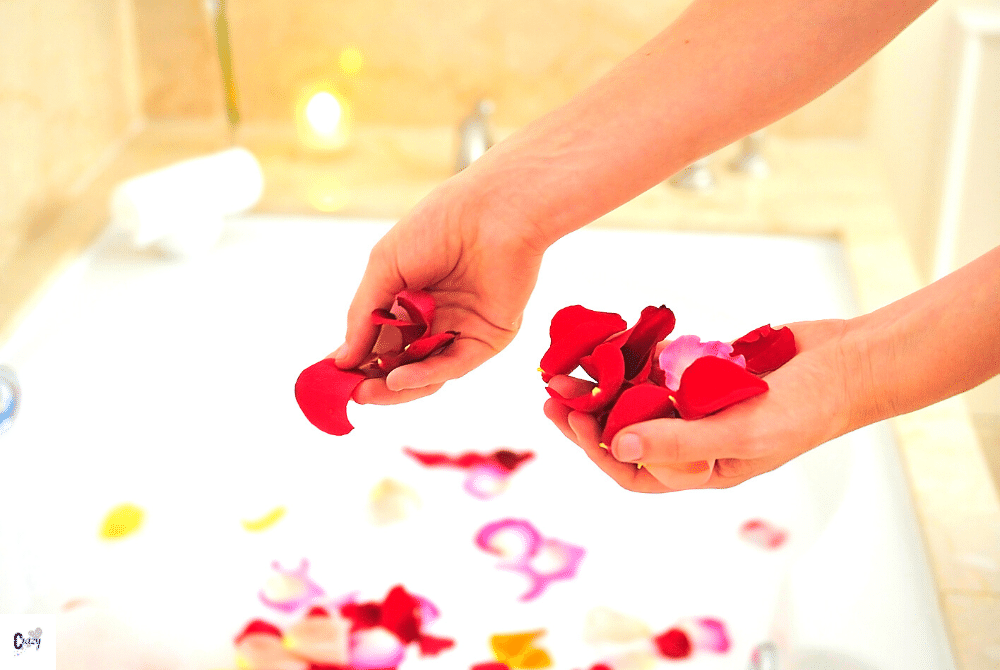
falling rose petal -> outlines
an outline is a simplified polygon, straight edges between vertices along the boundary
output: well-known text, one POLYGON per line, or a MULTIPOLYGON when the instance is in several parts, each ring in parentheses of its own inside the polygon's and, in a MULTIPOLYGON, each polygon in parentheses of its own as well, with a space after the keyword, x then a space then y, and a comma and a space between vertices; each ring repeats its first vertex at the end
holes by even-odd
POLYGON ((766 382, 750 373, 736 363, 716 357, 704 357, 696 360, 687 368, 682 376, 679 390, 675 396, 677 409, 683 419, 698 419, 734 404, 763 393, 769 389, 766 382))
POLYGON ((290 613, 302 608, 315 599, 322 596, 325 592, 308 576, 308 569, 309 563, 307 559, 302 559, 297 569, 290 570, 283 569, 278 561, 272 562, 272 568, 278 573, 266 582, 265 588, 259 592, 259 599, 264 605, 283 612, 290 613))
POLYGON ((372 521, 375 525, 387 525, 401 521, 407 518, 420 508, 421 502, 419 497, 415 490, 401 483, 386 477, 371 490, 369 502, 369 510, 372 521))
POLYGON ((746 366, 749 371, 755 374, 764 374, 777 369, 793 358, 797 352, 794 336, 791 330, 787 327, 772 329, 770 325, 764 325, 736 340, 733 344, 735 354, 744 356, 746 360, 746 366))
POLYGON ((623 428, 630 425, 659 418, 667 418, 673 416, 674 402, 670 390, 650 384, 642 384, 626 389, 618 399, 608 415, 602 432, 601 443, 606 446, 610 445, 615 435, 623 428))
POLYGON ((588 612, 585 619, 583 636, 585 641, 591 644, 600 644, 607 643, 624 644, 645 639, 649 639, 652 635, 652 630, 641 620, 618 612, 606 607, 596 607, 588 612))
POLYGON ((683 621, 681 625, 687 630, 692 646, 696 649, 710 651, 716 653, 727 653, 731 647, 731 639, 724 623, 716 618, 702 617, 683 621))
POLYGON ((283 645, 294 654, 315 664, 346 664, 348 660, 348 646, 349 622, 338 614, 332 615, 322 608, 313 608, 305 618, 291 626, 284 634, 283 645))
POLYGON ((470 469, 463 486, 465 490, 474 497, 481 500, 491 499, 503 493, 508 487, 510 480, 510 472, 492 464, 487 464, 470 469))
POLYGON ((547 651, 534 645, 535 640, 544 635, 546 631, 543 629, 521 633, 497 634, 490 637, 490 644, 495 656, 499 662, 505 664, 512 670, 544 668, 552 666, 552 661, 547 651))
POLYGON ((742 367, 746 367, 743 357, 733 355, 733 346, 723 342, 715 341, 701 342, 699 337, 692 335, 685 335, 679 337, 668 344, 661 352, 659 356, 659 369, 664 373, 664 380, 663 385, 674 391, 678 390, 683 372, 697 359, 708 356, 712 356, 732 361, 742 367))
POLYGON ((552 376, 571 373, 577 366, 581 358, 591 353, 597 345, 616 333, 624 330, 628 324, 618 314, 593 311, 578 305, 562 308, 553 316, 550 326, 550 346, 541 359, 540 366, 543 381, 548 382, 552 376))
POLYGON ((583 357, 580 362, 585 371, 595 379, 596 383, 593 387, 583 391, 579 396, 565 397, 550 387, 545 388, 550 396, 565 406, 573 410, 594 413, 611 404, 620 390, 625 379, 625 361, 620 347, 608 342, 597 346, 591 355, 583 357))
POLYGON ((653 639, 655 645, 662 656, 672 659, 678 659, 685 658, 691 655, 692 649, 692 644, 687 634, 679 628, 671 628, 653 639))
POLYGON ((362 372, 340 370, 332 359, 324 359, 308 367, 301 372, 295 384, 295 397, 302 412, 313 425, 327 433, 339 436, 345 435, 354 429, 346 414, 347 404, 358 384, 366 378, 362 372))
POLYGON ((612 340, 620 346, 625 363, 625 379, 634 384, 645 382, 649 374, 652 357, 656 344, 666 338, 673 330, 676 321, 673 312, 662 304, 660 307, 649 306, 643 309, 635 326, 612 340))
POLYGON ((741 527, 739 533, 740 538, 750 543, 766 549, 776 549, 782 546, 787 539, 787 532, 784 530, 764 520, 758 519, 752 519, 745 522, 741 527))
POLYGON ((525 520, 506 518, 488 524, 479 531, 475 539, 476 545, 487 552, 516 563, 528 559, 536 554, 542 542, 541 534, 531 523, 525 520))
POLYGON ((405 645, 392 633, 382 627, 375 627, 351 633, 349 641, 349 666, 356 670, 382 670, 388 668, 396 668, 403 660, 405 656, 405 645))

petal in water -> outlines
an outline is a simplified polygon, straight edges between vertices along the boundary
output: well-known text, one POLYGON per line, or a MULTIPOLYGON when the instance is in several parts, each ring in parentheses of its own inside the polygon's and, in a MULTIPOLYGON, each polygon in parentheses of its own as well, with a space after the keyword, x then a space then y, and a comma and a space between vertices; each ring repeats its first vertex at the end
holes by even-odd
POLYGON ((490 643, 495 656, 499 662, 504 664, 513 670, 545 668, 552 666, 552 660, 547 651, 539 647, 535 646, 534 642, 546 633, 544 629, 520 633, 498 634, 491 636, 490 643))
POLYGON ((399 482, 389 478, 384 478, 370 492, 369 509, 372 522, 376 525, 387 525, 401 521, 409 517, 419 509, 421 505, 420 499, 415 490, 399 482))
POLYGON ((671 659, 679 659, 686 658, 692 654, 692 644, 690 639, 685 631, 679 628, 674 627, 655 637, 653 641, 660 654, 665 657, 671 659))
POLYGON ((591 644, 600 644, 607 643, 624 644, 645 639, 649 639, 652 635, 652 630, 641 620, 602 606, 594 608, 588 612, 585 619, 583 636, 585 641, 591 644))
POLYGON ((276 573, 267 582, 264 587, 259 593, 259 599, 265 605, 273 609, 288 613, 294 612, 304 607, 314 600, 322 596, 324 592, 308 575, 309 561, 303 558, 297 568, 293 570, 283 569, 278 561, 272 562, 272 567, 276 573))
POLYGON ((510 478, 510 472, 491 464, 471 468, 464 482, 464 489, 472 496, 482 500, 492 499, 506 490, 509 484, 510 478))
POLYGON ((349 622, 337 613, 332 614, 319 607, 312 609, 306 617, 289 628, 284 634, 283 645, 295 655, 316 664, 330 665, 335 664, 346 664, 348 660, 348 644, 349 622))
POLYGON ((787 539, 787 532, 781 528, 771 523, 761 519, 751 519, 742 524, 739 533, 740 538, 745 541, 765 549, 776 549, 782 546, 787 539))
POLYGON ((355 632, 350 635, 349 648, 349 664, 351 668, 358 670, 381 670, 387 668, 395 668, 402 662, 405 656, 405 646, 395 635, 380 626, 355 632))
POLYGON ((541 535, 534 525, 525 520, 508 518, 492 522, 483 527, 476 536, 475 542, 482 550, 500 557, 506 559, 506 562, 518 564, 528 560, 536 554, 542 542, 541 535))
POLYGON ((696 649, 718 653, 727 653, 732 645, 728 631, 724 623, 719 618, 701 617, 684 621, 681 625, 687 630, 693 646, 696 649))

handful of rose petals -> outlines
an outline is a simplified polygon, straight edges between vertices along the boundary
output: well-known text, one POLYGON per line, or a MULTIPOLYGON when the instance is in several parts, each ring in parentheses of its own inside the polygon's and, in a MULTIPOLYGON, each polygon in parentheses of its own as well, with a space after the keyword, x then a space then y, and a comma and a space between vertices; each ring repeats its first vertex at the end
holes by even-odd
POLYGON ((396 367, 423 360, 443 350, 460 334, 451 330, 431 334, 435 304, 432 296, 424 291, 405 289, 397 294, 391 309, 376 309, 371 314, 372 323, 382 327, 371 357, 356 370, 340 370, 332 359, 328 358, 311 365, 301 372, 295 383, 295 396, 300 408, 311 423, 322 431, 339 436, 349 433, 354 428, 347 418, 346 407, 359 383, 367 378, 384 377, 396 367))
POLYGON ((581 367, 593 380, 581 394, 567 397, 547 387, 550 396, 567 407, 594 415, 602 428, 601 444, 607 447, 620 429, 636 423, 661 418, 698 419, 767 391, 768 385, 760 376, 777 369, 796 354, 795 338, 789 328, 773 329, 767 324, 728 344, 721 342, 702 342, 695 336, 682 336, 668 344, 657 357, 656 348, 672 331, 675 325, 674 313, 665 306, 645 308, 631 329, 618 314, 596 311, 576 305, 558 310, 550 324, 551 345, 542 357, 539 369, 545 382, 557 375, 566 375, 581 367))

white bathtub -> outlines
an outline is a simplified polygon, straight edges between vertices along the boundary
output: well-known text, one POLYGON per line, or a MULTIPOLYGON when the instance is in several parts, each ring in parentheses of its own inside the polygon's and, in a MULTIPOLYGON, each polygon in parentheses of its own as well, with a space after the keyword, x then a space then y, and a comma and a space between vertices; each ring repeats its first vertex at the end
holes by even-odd
POLYGON ((256 601, 274 558, 291 567, 306 556, 316 579, 331 596, 359 590, 363 598, 379 598, 396 582, 435 601, 443 614, 429 632, 457 639, 456 648, 430 660, 410 656, 403 667, 465 668, 490 658, 488 639, 494 633, 547 628, 542 643, 562 670, 587 666, 624 650, 581 641, 586 612, 603 605, 642 619, 659 633, 684 616, 716 616, 727 622, 734 646, 726 655, 698 654, 682 666, 744 669, 755 646, 774 640, 782 669, 934 670, 955 668, 892 434, 882 425, 858 431, 734 489, 647 496, 625 492, 599 471, 541 415, 544 388, 536 372, 553 312, 570 303, 621 313, 631 324, 645 305, 666 303, 679 317, 676 332, 728 340, 764 323, 852 315, 856 310, 840 246, 828 240, 592 230, 566 238, 550 251, 518 340, 500 356, 430 398, 401 407, 350 407, 355 432, 339 439, 316 431, 301 415, 291 393, 296 374, 340 343, 346 309, 372 245, 388 224, 315 218, 250 217, 232 221, 220 247, 197 260, 173 261, 134 251, 111 233, 61 277, 0 353, 0 362, 17 370, 23 392, 20 415, 0 443, 5 485, 0 490, 0 613, 57 612, 68 600, 88 601, 57 618, 61 669, 135 667, 149 654, 164 668, 233 668, 231 637, 253 616, 286 622, 256 601), (484 523, 505 517, 528 518, 544 533, 587 548, 578 578, 555 584, 537 602, 519 603, 520 577, 493 569, 495 561, 476 550, 471 539, 484 523), (426 450, 532 449, 538 456, 514 476, 509 491, 488 502, 466 496, 457 473, 422 469, 400 452, 404 444, 426 450), (421 511, 400 524, 375 528, 367 519, 368 492, 386 475, 412 486, 423 499, 421 511), (97 538, 107 510, 125 501, 143 507, 146 519, 136 534, 110 543, 97 538), (770 553, 738 540, 737 527, 754 516, 789 529, 789 543, 770 553), (289 511, 272 529, 250 534, 239 523, 282 504, 289 511))

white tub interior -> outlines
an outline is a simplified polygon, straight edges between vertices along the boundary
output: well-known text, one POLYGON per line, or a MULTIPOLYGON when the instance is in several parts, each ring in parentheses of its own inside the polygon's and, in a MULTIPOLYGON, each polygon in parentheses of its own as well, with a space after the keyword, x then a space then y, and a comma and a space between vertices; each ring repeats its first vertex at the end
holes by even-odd
MULTIPOLYGON (((403 667, 465 668, 490 658, 488 639, 494 633, 547 628, 543 643, 561 669, 584 667, 624 650, 586 645, 581 638, 585 614, 600 605, 639 617, 659 632, 686 616, 715 616, 727 621, 735 645, 727 655, 701 654, 681 663, 686 667, 744 668, 754 646, 773 638, 781 650, 781 668, 933 669, 954 667, 891 431, 882 425, 856 432, 734 489, 647 496, 622 491, 558 433, 540 412, 546 395, 535 368, 548 343, 547 322, 558 308, 575 303, 621 314, 632 324, 643 306, 666 303, 678 315, 676 334, 693 333, 705 339, 732 339, 761 324, 853 315, 856 311, 842 248, 832 240, 591 230, 565 238, 550 251, 519 337, 502 355, 428 399, 397 407, 350 407, 355 432, 341 439, 320 433, 303 419, 291 393, 296 374, 340 344, 346 309, 372 245, 389 226, 380 222, 256 216, 231 221, 220 247, 194 260, 170 260, 134 251, 110 233, 57 282, 0 354, 18 373, 22 389, 21 415, 0 441, 5 480, 0 492, 0 613, 55 612, 68 600, 83 598, 129 630, 129 643, 79 642, 60 658, 60 667, 121 667, 155 647, 167 668, 233 668, 231 637, 253 616, 286 622, 256 601, 274 558, 289 567, 308 557, 314 578, 332 596, 359 591, 364 599, 378 599, 397 582, 435 601, 443 614, 429 632, 456 639, 457 647, 434 659, 419 659, 412 650, 403 667), (529 518, 542 532, 588 549, 578 578, 559 582, 532 604, 516 601, 524 584, 471 544, 480 526, 503 517, 529 518), (400 453, 403 445, 434 451, 534 450, 538 457, 515 475, 508 492, 483 502, 464 494, 458 472, 424 469, 400 453), (375 528, 367 518, 368 492, 387 475, 416 489, 424 504, 418 513, 400 524, 375 528), (113 543, 99 540, 98 529, 109 508, 132 501, 147 512, 139 533, 113 543), (770 553, 738 540, 737 527, 756 516, 790 529, 791 541, 770 553), (239 523, 282 504, 289 512, 273 529, 251 535, 239 523)), ((83 625, 70 613, 59 618, 61 630, 83 625)))

